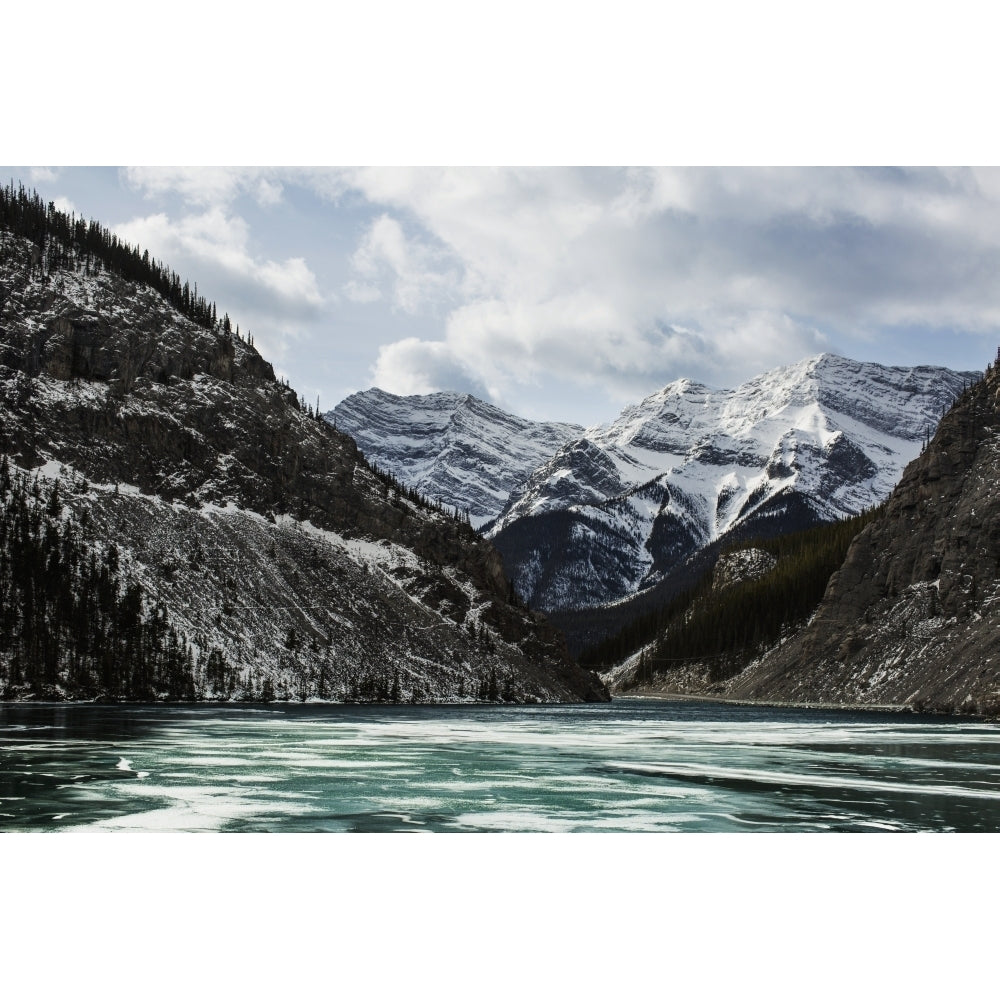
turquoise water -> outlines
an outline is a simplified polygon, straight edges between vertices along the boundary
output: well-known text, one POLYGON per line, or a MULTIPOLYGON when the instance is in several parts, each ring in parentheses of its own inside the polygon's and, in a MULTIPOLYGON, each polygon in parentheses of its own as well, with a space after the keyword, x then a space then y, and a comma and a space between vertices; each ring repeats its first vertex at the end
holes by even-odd
POLYGON ((0 710, 0 830, 307 831, 753 831, 1000 830, 1000 727, 982 722, 883 714, 781 710, 712 704, 621 699, 609 705, 504 707, 386 707, 307 705, 244 708, 196 706, 1 705, 0 710))

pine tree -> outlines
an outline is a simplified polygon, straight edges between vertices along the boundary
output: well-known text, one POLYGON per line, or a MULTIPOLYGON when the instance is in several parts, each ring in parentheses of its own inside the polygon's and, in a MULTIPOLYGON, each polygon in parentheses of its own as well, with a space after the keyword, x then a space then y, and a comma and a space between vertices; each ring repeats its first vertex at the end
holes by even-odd
MULTIPOLYGON (((164 608, 149 608, 140 583, 122 579, 119 552, 113 544, 101 555, 81 540, 86 518, 63 514, 61 481, 46 487, 37 476, 30 483, 24 474, 13 475, 6 455, 0 461, 0 692, 19 697, 27 688, 40 696, 51 696, 57 684, 74 697, 106 696, 143 700, 154 697, 194 698, 191 673, 178 655, 178 634, 169 626, 164 608)), ((225 662, 220 651, 216 651, 216 661, 225 662)))

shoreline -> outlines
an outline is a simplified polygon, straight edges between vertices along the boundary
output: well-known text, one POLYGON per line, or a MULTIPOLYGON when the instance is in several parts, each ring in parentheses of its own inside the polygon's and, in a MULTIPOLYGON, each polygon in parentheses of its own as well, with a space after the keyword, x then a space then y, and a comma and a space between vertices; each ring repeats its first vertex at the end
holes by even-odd
MULTIPOLYGON (((70 706, 182 708, 205 707, 262 710, 291 706, 397 708, 479 708, 543 707, 583 705, 588 702, 543 702, 525 703, 503 702, 351 702, 315 699, 260 702, 219 700, 187 701, 107 701, 88 699, 39 700, 31 699, 0 699, 0 708, 32 706, 43 707, 66 707, 70 706)), ((995 723, 1000 722, 1000 717, 969 713, 959 713, 928 710, 918 711, 909 705, 889 704, 822 702, 796 702, 731 698, 716 694, 701 694, 665 691, 659 692, 614 693, 609 704, 625 701, 674 702, 696 702, 743 707, 822 711, 879 713, 973 720, 995 723)))
POLYGON ((621 693, 612 695, 612 700, 687 701, 704 702, 751 707, 828 711, 869 712, 933 716, 939 718, 978 719, 989 722, 997 722, 999 718, 973 713, 965 713, 925 711, 917 711, 911 705, 888 704, 823 702, 797 702, 730 698, 719 695, 672 692, 657 692, 653 693, 621 693))

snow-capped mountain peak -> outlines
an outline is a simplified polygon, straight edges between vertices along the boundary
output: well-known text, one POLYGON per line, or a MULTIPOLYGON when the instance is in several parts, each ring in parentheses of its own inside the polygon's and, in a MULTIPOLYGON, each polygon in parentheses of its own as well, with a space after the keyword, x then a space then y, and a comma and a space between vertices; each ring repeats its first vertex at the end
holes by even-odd
POLYGON ((938 368, 894 368, 823 354, 764 373, 734 389, 715 389, 681 378, 625 410, 614 421, 566 444, 525 479, 489 531, 523 597, 546 609, 602 603, 621 598, 657 582, 690 553, 734 530, 771 531, 849 516, 885 500, 948 404, 975 375, 938 368), (548 516, 546 537, 542 540, 536 519, 548 516))
POLYGON ((508 413, 467 393, 444 392, 402 397, 374 388, 351 395, 325 416, 327 420, 354 437, 362 451, 379 466, 432 499, 469 512, 472 523, 479 528, 498 516, 511 491, 534 468, 546 460, 566 441, 581 435, 584 429, 573 424, 534 422, 508 413))
POLYGON ((494 541, 521 596, 546 611, 619 601, 666 578, 691 554, 731 533, 774 534, 857 513, 884 500, 954 397, 976 374, 929 367, 893 368, 825 353, 770 370, 733 389, 716 389, 682 377, 623 410, 612 422, 587 428, 527 421, 462 392, 399 397, 375 388, 349 397, 326 417, 355 437, 365 454, 404 483, 448 505, 470 510, 472 522, 494 541))

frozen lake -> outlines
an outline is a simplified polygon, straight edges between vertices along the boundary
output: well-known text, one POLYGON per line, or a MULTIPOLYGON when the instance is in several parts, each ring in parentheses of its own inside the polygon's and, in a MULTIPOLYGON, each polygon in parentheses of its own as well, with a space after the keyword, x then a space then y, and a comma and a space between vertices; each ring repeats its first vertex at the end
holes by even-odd
POLYGON ((515 707, 286 705, 244 707, 186 706, 0 705, 0 828, 4 830, 307 831, 834 831, 1000 831, 1000 726, 981 722, 906 715, 770 709, 702 703, 620 699, 609 705, 515 707))

